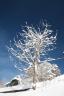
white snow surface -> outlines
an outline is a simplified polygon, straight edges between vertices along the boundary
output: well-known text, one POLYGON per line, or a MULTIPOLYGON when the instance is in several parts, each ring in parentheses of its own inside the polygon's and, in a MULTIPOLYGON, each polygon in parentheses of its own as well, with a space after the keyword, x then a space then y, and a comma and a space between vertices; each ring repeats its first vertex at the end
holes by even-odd
MULTIPOLYGON (((30 89, 26 91, 17 92, 11 93, 0 93, 0 96, 64 96, 64 75, 60 75, 62 76, 59 76, 53 79, 54 80, 43 81, 45 82, 40 82, 36 84, 37 88, 36 86, 36 90, 30 89)), ((21 85, 17 85, 19 86, 10 87, 0 88, 0 92, 12 89, 20 89, 21 87, 21 85)), ((27 88, 27 86, 24 86, 24 88, 27 88)))

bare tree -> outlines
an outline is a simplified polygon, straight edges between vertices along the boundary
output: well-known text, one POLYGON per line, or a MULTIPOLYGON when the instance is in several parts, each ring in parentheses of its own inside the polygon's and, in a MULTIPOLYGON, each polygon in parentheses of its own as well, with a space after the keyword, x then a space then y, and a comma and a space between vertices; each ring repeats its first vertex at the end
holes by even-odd
MULTIPOLYGON (((29 25, 24 26, 22 30, 22 33, 18 33, 20 34, 18 35, 17 36, 18 39, 14 39, 14 46, 12 46, 8 47, 8 51, 12 53, 13 57, 14 56, 21 61, 22 61, 27 64, 29 65, 30 68, 32 65, 33 69, 33 81, 34 85, 36 83, 36 79, 38 79, 38 66, 41 61, 41 55, 43 58, 43 54, 44 55, 48 52, 46 51, 51 51, 53 48, 53 44, 55 43, 56 39, 56 35, 53 34, 53 31, 48 28, 50 26, 46 23, 45 25, 43 22, 42 26, 43 25, 41 29, 39 28, 37 29, 32 26, 27 26, 29 25)), ((20 70, 22 69, 16 65, 15 66, 16 68, 20 70)))

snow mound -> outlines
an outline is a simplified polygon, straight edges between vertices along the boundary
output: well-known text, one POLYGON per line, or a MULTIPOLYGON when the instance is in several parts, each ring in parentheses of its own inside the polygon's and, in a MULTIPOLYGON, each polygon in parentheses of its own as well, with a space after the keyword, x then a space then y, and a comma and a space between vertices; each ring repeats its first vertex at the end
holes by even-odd
MULTIPOLYGON (((37 88, 36 86, 36 90, 30 89, 26 91, 17 92, 11 93, 7 93, 3 94, 5 93, 0 93, 0 96, 64 96, 64 75, 60 75, 62 76, 59 76, 55 78, 54 79, 49 81, 48 79, 48 81, 40 82, 36 84, 37 88)), ((19 87, 18 88, 19 90, 19 87)), ((0 89, 1 90, 1 87, 0 89)), ((6 91, 6 88, 5 89, 6 91)), ((1 92, 2 91, 0 91, 0 92, 1 92)))

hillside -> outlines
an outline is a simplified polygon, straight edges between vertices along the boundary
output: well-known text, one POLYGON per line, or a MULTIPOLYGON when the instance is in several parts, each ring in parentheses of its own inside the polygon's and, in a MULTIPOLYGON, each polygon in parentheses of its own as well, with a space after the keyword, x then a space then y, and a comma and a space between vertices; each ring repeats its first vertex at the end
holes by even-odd
MULTIPOLYGON (((0 96, 64 96, 64 75, 60 75, 62 76, 59 76, 52 80, 48 81, 41 82, 36 84, 37 86, 36 90, 31 89, 24 91, 17 92, 11 93, 0 93, 0 96)), ((22 85, 18 85, 18 86, 11 87, 7 88, 9 87, 5 88, 0 88, 0 92, 8 90, 12 89, 10 90, 16 89, 16 90, 22 87, 20 86, 22 85)), ((24 86, 24 88, 27 88, 27 86, 24 86)))

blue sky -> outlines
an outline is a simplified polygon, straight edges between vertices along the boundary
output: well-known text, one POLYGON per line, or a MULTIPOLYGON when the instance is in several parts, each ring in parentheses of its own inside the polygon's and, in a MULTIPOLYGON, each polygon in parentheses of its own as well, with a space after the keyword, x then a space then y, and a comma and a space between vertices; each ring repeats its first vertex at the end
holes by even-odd
MULTIPOLYGON (((6 48, 7 45, 9 45, 9 41, 13 39, 16 34, 16 33, 20 31, 20 26, 25 24, 26 20, 30 26, 30 24, 34 24, 34 25, 39 23, 39 22, 42 18, 47 20, 51 25, 53 25, 52 29, 54 30, 58 30, 57 33, 58 33, 57 40, 57 44, 56 46, 57 48, 53 55, 57 57, 60 56, 58 57, 63 57, 64 55, 63 53, 62 55, 62 51, 64 50, 64 22, 64 2, 63 2, 60 0, 47 0, 49 1, 45 0, 0 0, 0 80, 4 80, 5 81, 9 80, 16 75, 20 73, 20 72, 13 68, 13 64, 9 62, 9 56, 8 52, 6 48)), ((64 73, 64 60, 57 60, 53 62, 56 63, 57 63, 59 67, 60 68, 62 73, 64 73)))

